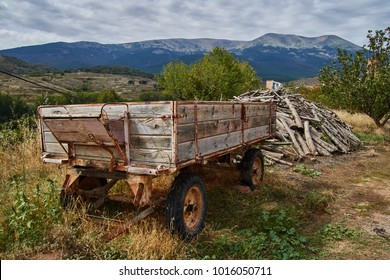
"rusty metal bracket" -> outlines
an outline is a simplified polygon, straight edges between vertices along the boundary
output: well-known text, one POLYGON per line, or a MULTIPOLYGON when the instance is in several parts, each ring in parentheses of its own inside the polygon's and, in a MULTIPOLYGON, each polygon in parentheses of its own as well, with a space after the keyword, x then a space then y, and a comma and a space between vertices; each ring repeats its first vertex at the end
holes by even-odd
POLYGON ((104 149, 105 150, 110 153, 111 157, 110 162, 109 172, 113 172, 115 168, 117 165, 117 161, 115 160, 115 156, 112 150, 103 143, 96 139, 96 137, 91 133, 88 134, 88 135, 91 140, 100 147, 104 149))
POLYGON ((126 166, 129 162, 129 159, 123 151, 119 144, 117 140, 114 136, 110 129, 108 120, 107 113, 104 114, 104 107, 107 105, 116 105, 125 106, 126 108, 125 117, 126 121, 125 122, 125 126, 127 122, 127 126, 128 124, 128 106, 122 103, 106 103, 102 106, 99 121, 102 123, 106 130, 108 135, 111 139, 114 145, 118 151, 122 158, 126 166))

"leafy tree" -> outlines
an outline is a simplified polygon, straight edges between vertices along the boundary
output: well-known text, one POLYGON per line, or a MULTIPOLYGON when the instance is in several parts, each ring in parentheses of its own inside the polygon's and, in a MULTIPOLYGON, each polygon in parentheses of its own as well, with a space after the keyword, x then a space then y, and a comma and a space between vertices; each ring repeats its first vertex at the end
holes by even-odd
POLYGON ((338 50, 338 58, 332 64, 321 69, 320 80, 322 84, 321 88, 322 92, 336 104, 345 109, 355 112, 360 112, 364 113, 374 120, 377 127, 383 127, 390 118, 390 68, 389 64, 390 56, 390 26, 384 30, 368 31, 367 38, 370 40, 368 46, 364 46, 362 50, 353 54, 343 50, 338 50))
POLYGON ((189 80, 190 80, 189 76, 189 72, 190 68, 185 64, 181 62, 171 62, 164 67, 161 74, 157 78, 159 85, 164 88, 163 93, 164 94, 172 96, 174 99, 183 100, 190 99, 191 97, 189 80))
POLYGON ((187 100, 191 99, 198 100, 226 100, 249 90, 260 87, 261 81, 252 67, 246 62, 241 62, 223 48, 214 48, 211 52, 207 54, 198 62, 188 66, 181 62, 173 62, 164 67, 161 75, 157 77, 159 84, 163 89, 164 94, 180 100, 187 100))
POLYGON ((120 97, 114 90, 110 89, 111 90, 106 90, 98 94, 97 98, 97 102, 99 103, 116 102, 120 102, 122 99, 120 97))

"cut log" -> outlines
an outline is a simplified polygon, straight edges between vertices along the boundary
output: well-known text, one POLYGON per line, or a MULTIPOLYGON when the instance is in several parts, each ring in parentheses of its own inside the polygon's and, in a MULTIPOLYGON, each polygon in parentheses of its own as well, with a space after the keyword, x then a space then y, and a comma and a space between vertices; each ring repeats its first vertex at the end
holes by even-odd
POLYGON ((280 119, 283 125, 288 133, 292 143, 294 147, 297 152, 297 154, 301 156, 305 156, 305 154, 301 147, 300 146, 295 136, 293 131, 291 130, 289 126, 283 118, 280 119))
POLYGON ((277 90, 258 90, 245 93, 239 96, 234 97, 234 101, 251 102, 267 102, 271 101, 277 103, 276 122, 276 143, 267 143, 267 145, 272 145, 277 146, 274 152, 280 152, 293 158, 319 155, 324 156, 329 156, 336 152, 346 153, 361 147, 362 143, 352 132, 352 127, 339 119, 335 113, 313 102, 307 101, 301 94, 291 94, 288 89, 282 88, 277 90))
POLYGON ((293 116, 295 122, 299 130, 303 132, 303 124, 301 119, 295 108, 291 102, 290 101, 288 97, 287 97, 283 100, 285 101, 293 116))
POLYGON ((318 153, 314 144, 310 131, 310 126, 309 121, 304 121, 304 125, 305 139, 308 147, 310 151, 311 155, 315 156, 318 153))

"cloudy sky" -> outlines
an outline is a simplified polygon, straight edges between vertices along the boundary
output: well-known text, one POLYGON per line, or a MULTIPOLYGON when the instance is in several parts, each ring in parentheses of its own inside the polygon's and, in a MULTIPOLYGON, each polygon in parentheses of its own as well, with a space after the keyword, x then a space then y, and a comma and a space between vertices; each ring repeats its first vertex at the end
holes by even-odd
POLYGON ((0 49, 4 49, 60 41, 70 42, 81 41, 92 41, 102 43, 123 43, 155 39, 180 38, 212 38, 250 41, 267 33, 294 34, 309 37, 332 34, 339 36, 361 46, 367 43, 366 35, 368 30, 384 29, 390 25, 390 2, 386 0, 246 0, 110 0, 101 1, 97 0, 0 0, 0 49))

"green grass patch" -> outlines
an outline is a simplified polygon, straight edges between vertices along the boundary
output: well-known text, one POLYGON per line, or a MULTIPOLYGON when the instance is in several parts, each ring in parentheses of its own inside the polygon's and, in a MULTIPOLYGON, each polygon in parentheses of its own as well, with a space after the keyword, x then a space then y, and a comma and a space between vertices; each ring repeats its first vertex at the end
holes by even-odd
POLYGON ((321 172, 315 169, 309 168, 302 164, 298 164, 300 165, 295 166, 293 170, 296 172, 298 172, 306 176, 307 176, 314 177, 312 178, 318 177, 322 175, 321 172))
POLYGON ((335 240, 342 240, 346 239, 355 240, 359 239, 362 235, 362 232, 356 229, 352 229, 347 227, 345 224, 341 223, 336 223, 338 224, 327 224, 322 227, 318 232, 319 237, 324 240, 330 241, 335 240))
POLYGON ((389 138, 385 135, 376 134, 372 134, 355 131, 354 132, 354 133, 363 143, 368 144, 383 144, 387 141, 389 141, 389 138))
POLYGON ((317 249, 309 242, 309 238, 302 234, 300 230, 300 222, 297 213, 295 209, 279 209, 281 210, 265 211, 260 212, 260 216, 251 227, 220 235, 208 243, 206 247, 203 247, 203 243, 198 244, 197 250, 204 259, 309 259, 313 257, 317 249))

